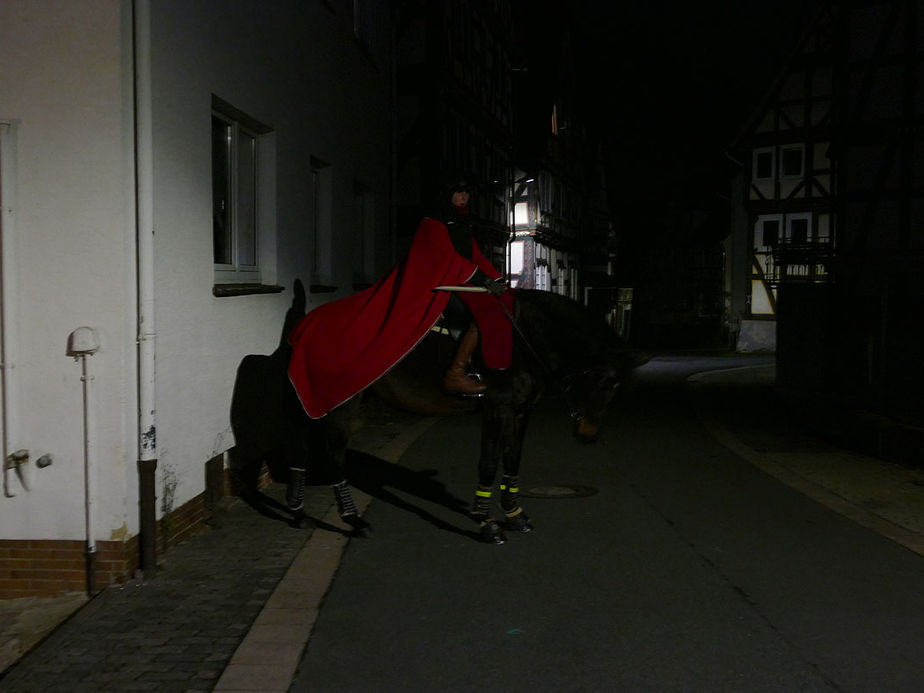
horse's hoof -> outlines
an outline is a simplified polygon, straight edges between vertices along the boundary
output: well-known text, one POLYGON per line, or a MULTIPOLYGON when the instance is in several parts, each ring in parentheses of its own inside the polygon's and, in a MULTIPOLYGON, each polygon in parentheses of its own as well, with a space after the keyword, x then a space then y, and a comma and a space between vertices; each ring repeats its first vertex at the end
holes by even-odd
POLYGON ((498 545, 505 543, 506 537, 500 524, 491 517, 480 524, 480 538, 482 542, 498 545))
POLYGON ((515 515, 507 515, 505 525, 507 530, 516 532, 525 533, 532 531, 533 527, 526 513, 520 510, 515 515))
POLYGON ((367 538, 372 536, 372 526, 357 514, 351 514, 353 513, 341 516, 342 521, 351 527, 353 536, 359 538, 367 538))
POLYGON ((305 529, 314 526, 314 523, 310 517, 301 512, 295 512, 289 526, 299 529, 305 529))

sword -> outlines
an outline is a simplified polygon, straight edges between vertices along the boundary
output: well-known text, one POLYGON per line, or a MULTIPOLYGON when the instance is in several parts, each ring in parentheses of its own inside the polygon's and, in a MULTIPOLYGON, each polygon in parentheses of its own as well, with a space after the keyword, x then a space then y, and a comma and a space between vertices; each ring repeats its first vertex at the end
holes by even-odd
POLYGON ((438 291, 469 293, 485 293, 488 291, 486 287, 479 286, 457 285, 442 285, 433 288, 433 290, 438 291))

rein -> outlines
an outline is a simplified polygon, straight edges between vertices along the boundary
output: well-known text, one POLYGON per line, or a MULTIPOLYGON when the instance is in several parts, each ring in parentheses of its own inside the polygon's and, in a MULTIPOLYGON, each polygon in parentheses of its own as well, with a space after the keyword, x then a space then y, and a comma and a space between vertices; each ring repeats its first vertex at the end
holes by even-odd
MULTIPOLYGON (((519 325, 515 317, 500 299, 500 296, 494 296, 497 300, 511 324, 535 359, 546 373, 550 380, 554 381, 559 380, 563 378, 556 378, 555 373, 545 360, 538 352, 529 340, 519 325)), ((575 421, 581 421, 584 417, 581 407, 577 406, 570 394, 569 389, 562 387, 561 392, 562 396, 570 412, 570 417, 575 421)))
MULTIPOLYGON (((502 309, 505 315, 536 361, 546 373, 550 380, 556 380, 555 373, 545 360, 538 352, 522 330, 515 317, 503 302, 498 295, 492 294, 502 309)), ((562 388, 562 395, 570 411, 570 417, 577 422, 583 419, 584 415, 580 407, 576 406, 567 389, 562 388)), ((434 290, 454 292, 488 293, 487 288, 478 286, 436 286, 434 290)))

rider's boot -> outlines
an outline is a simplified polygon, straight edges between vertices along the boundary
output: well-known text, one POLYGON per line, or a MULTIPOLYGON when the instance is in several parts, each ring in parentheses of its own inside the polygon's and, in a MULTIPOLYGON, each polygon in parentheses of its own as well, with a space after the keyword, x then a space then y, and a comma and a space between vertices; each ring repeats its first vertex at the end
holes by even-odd
POLYGON ((470 359, 478 343, 479 335, 477 326, 473 323, 459 341, 456 354, 452 364, 445 374, 443 384, 447 391, 468 396, 481 396, 487 390, 487 386, 469 377, 466 370, 470 359))
POLYGON ((286 493, 286 503, 290 510, 294 512, 302 509, 303 505, 304 491, 306 480, 306 469, 292 467, 289 471, 289 478, 286 493))
POLYGON ((490 514, 492 491, 490 487, 478 485, 475 494, 475 498, 470 513, 473 520, 479 524, 479 532, 481 540, 489 543, 500 544, 504 543, 506 539, 501 526, 490 514))
POLYGON ((533 528, 527 515, 519 505, 518 494, 519 494, 518 481, 517 476, 504 475, 500 486, 501 492, 501 506, 505 514, 505 520, 506 528, 512 531, 525 532, 530 532, 533 528))
POLYGON ((353 500, 348 484, 346 480, 342 480, 332 486, 341 519, 358 533, 364 533, 372 527, 365 520, 361 518, 353 500))

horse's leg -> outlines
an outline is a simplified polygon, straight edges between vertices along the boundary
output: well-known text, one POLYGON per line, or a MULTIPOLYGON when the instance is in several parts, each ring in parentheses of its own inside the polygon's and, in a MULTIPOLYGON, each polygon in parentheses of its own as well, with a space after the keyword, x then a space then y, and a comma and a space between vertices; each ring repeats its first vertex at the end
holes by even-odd
POLYGON ((298 466, 299 462, 295 461, 289 463, 289 477, 287 481, 286 496, 286 502, 288 507, 293 513, 302 510, 303 506, 304 492, 306 481, 306 468, 302 466, 298 466))
POLYGON ((502 544, 506 539, 501 526, 491 514, 491 505, 493 490, 503 446, 506 426, 502 408, 489 400, 485 405, 482 418, 481 447, 478 469, 478 483, 470 513, 471 517, 479 524, 481 539, 489 543, 502 544))
POLYGON ((286 503, 292 514, 292 525, 298 527, 306 527, 309 523, 309 519, 303 511, 304 494, 306 482, 307 470, 306 462, 307 458, 307 436, 300 430, 285 447, 285 462, 289 472, 285 496, 286 503))
POLYGON ((518 484, 519 470, 525 433, 531 414, 527 411, 517 414, 514 420, 514 429, 510 438, 510 444, 503 452, 503 474, 500 487, 501 493, 501 507, 505 514, 506 526, 510 531, 529 532, 533 528, 528 517, 519 504, 519 489, 518 484))
POLYGON ((350 428, 361 398, 357 397, 332 412, 325 418, 324 459, 330 466, 329 475, 337 480, 331 484, 341 519, 359 535, 366 536, 372 527, 361 517, 353 499, 350 488, 344 474, 346 453, 348 446, 350 428))

